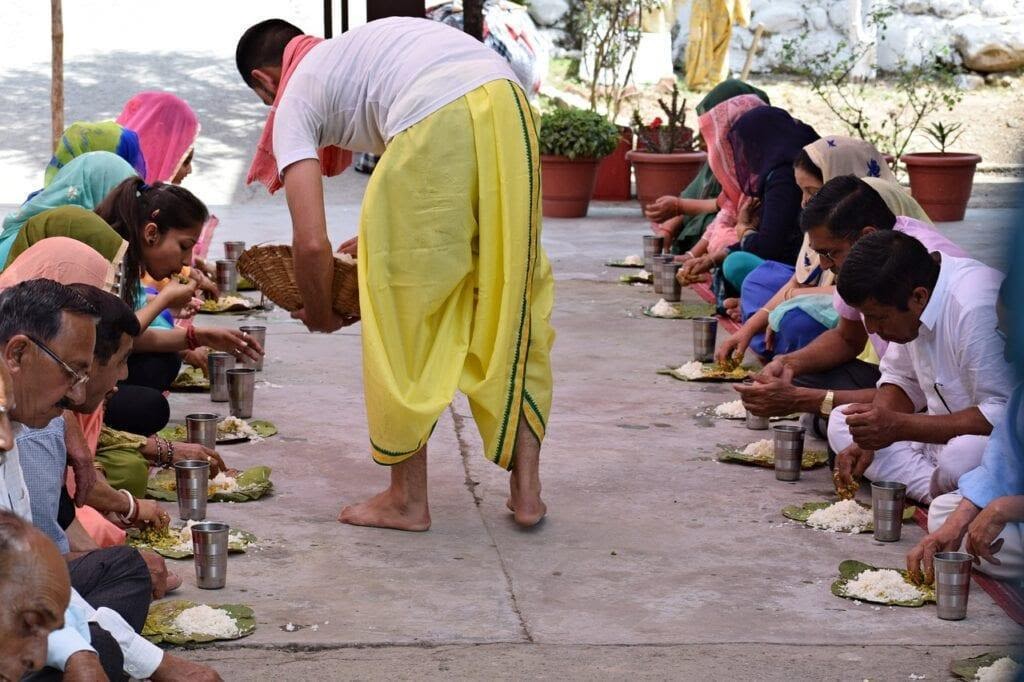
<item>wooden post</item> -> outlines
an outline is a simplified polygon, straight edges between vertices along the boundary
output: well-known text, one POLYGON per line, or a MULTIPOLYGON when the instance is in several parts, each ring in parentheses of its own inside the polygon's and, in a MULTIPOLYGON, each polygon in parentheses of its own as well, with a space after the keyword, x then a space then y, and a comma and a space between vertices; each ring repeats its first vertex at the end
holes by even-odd
POLYGON ((63 75, 63 41, 62 0, 51 0, 51 30, 52 42, 51 65, 51 125, 53 148, 55 151, 64 131, 64 98, 63 75))
POLYGON ((463 5, 464 31, 482 42, 483 39, 483 0, 464 0, 463 5))
POLYGON ((740 79, 745 81, 748 77, 753 61, 755 55, 759 46, 760 41, 765 29, 763 24, 759 23, 755 29, 750 48, 748 49, 745 62, 741 72, 740 79))

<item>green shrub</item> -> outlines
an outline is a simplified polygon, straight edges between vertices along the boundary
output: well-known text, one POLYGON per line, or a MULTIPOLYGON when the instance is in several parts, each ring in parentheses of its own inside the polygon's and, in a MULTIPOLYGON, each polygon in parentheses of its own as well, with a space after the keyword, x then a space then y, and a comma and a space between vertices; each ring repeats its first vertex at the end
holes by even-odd
POLYGON ((610 123, 601 115, 591 111, 569 108, 553 110, 542 115, 539 136, 541 154, 562 156, 572 159, 601 158, 610 154, 616 149, 620 138, 619 130, 614 124, 610 123))

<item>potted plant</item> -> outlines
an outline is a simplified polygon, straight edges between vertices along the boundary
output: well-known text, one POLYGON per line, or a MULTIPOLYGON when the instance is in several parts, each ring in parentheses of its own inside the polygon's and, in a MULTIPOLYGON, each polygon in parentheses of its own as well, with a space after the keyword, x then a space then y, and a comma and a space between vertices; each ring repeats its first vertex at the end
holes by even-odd
POLYGON ((658 102, 665 116, 664 120, 659 116, 647 123, 643 122, 638 111, 634 111, 633 125, 637 140, 637 148, 626 155, 636 171, 637 195, 642 207, 662 196, 669 195, 676 196, 693 180, 706 160, 706 152, 695 151, 693 131, 685 125, 685 99, 680 105, 678 84, 673 84, 671 105, 659 98, 658 102))
POLYGON ((950 152, 948 148, 958 140, 963 132, 961 123, 946 124, 939 121, 924 129, 925 134, 938 152, 912 153, 904 154, 901 159, 907 169, 912 194, 933 221, 942 222, 963 220, 972 190, 974 173, 977 165, 982 159, 978 154, 950 152))
POLYGON ((609 122, 601 115, 592 111, 572 108, 560 108, 542 115, 539 136, 542 171, 542 204, 544 216, 566 218, 585 216, 594 191, 598 161, 614 151, 619 142, 619 132, 615 125, 609 122))

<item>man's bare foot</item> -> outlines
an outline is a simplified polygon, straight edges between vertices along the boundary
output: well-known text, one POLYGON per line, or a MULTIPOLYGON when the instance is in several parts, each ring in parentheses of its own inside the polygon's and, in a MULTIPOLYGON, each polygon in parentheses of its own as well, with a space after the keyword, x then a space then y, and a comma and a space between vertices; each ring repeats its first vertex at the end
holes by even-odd
POLYGON ((515 522, 521 527, 528 528, 537 525, 545 516, 547 508, 541 498, 541 484, 539 474, 540 443, 527 426, 525 418, 521 416, 518 429, 514 467, 510 474, 510 495, 507 501, 507 506, 513 513, 515 522))
POLYGON ((405 461, 390 468, 391 481, 389 488, 364 502, 344 507, 338 517, 339 522, 353 525, 377 527, 419 532, 429 530, 431 523, 427 492, 427 470, 426 445, 420 451, 405 461))
POLYGON ((352 525, 395 529, 407 531, 420 532, 428 530, 431 524, 429 512, 425 505, 418 505, 414 508, 395 499, 395 495, 390 488, 364 502, 344 507, 337 518, 340 522, 352 525))

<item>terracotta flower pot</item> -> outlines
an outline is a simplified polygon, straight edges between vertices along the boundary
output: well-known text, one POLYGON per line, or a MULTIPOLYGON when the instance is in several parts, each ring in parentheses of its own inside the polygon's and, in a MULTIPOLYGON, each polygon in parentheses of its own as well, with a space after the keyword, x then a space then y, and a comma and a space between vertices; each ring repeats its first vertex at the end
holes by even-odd
POLYGON ((627 127, 620 127, 620 143, 614 152, 600 161, 598 165, 596 186, 593 198, 600 200, 625 201, 631 198, 631 166, 625 155, 633 148, 633 131, 627 127))
POLYGON ((579 159, 571 160, 566 157, 549 155, 541 155, 542 171, 541 175, 542 189, 542 212, 544 217, 573 218, 586 216, 589 204, 594 192, 597 174, 598 159, 579 159))
POLYGON ((704 151, 663 154, 635 150, 628 153, 627 157, 633 165, 636 173, 637 197, 643 209, 649 203, 664 195, 678 196, 681 192, 696 176, 708 157, 704 151))
POLYGON ((910 181, 912 195, 934 222, 945 222, 963 220, 972 189, 973 179, 977 164, 982 160, 979 155, 967 153, 905 153, 900 160, 906 166, 910 181))

